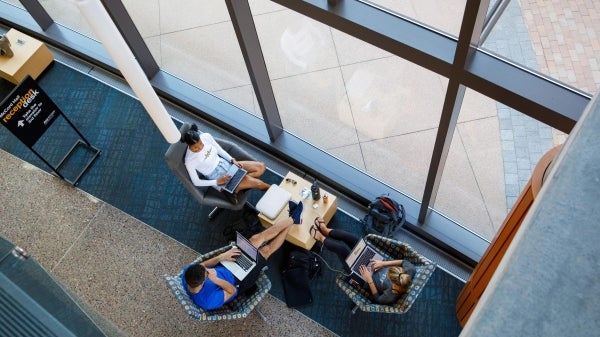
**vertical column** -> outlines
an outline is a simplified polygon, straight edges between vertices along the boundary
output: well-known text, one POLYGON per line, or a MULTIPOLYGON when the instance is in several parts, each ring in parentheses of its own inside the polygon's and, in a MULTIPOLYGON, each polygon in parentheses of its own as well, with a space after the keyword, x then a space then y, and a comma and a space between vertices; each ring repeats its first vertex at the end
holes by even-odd
POLYGON ((164 107, 153 88, 150 84, 144 72, 112 20, 99 0, 73 0, 78 7, 80 11, 92 28, 94 32, 117 65, 126 80, 150 116, 165 138, 170 143, 175 143, 179 141, 181 137, 178 129, 164 107))
POLYGON ((282 123, 278 109, 259 40, 252 16, 248 1, 232 0, 226 0, 227 6, 250 77, 267 129, 271 141, 276 140, 283 130, 282 123))
POLYGON ((136 59, 144 71, 148 78, 152 78, 160 69, 138 30, 123 4, 121 0, 101 0, 104 6, 115 24, 135 56, 136 59))

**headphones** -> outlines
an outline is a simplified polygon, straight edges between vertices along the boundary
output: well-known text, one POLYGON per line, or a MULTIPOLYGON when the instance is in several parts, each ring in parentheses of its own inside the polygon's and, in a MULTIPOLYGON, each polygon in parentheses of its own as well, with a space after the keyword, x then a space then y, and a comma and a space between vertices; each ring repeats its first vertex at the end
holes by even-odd
POLYGON ((200 140, 200 133, 195 125, 191 125, 193 126, 183 134, 180 141, 189 145, 192 145, 196 143, 200 140))

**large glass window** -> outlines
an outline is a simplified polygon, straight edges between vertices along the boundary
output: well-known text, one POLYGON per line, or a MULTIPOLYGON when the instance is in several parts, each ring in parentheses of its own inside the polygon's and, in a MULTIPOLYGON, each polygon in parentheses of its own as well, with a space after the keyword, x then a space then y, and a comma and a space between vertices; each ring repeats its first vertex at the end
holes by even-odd
POLYGON ((207 91, 261 117, 260 111, 229 15, 224 0, 186 1, 182 0, 149 2, 141 0, 125 0, 123 2, 161 69, 197 87, 207 91))
POLYGON ((524 0, 520 1, 511 1, 489 36, 483 47, 506 58, 552 77, 562 82, 592 94, 600 88, 600 60, 598 43, 600 34, 600 26, 595 23, 600 22, 600 3, 592 1, 557 1, 524 0))
POLYGON ((491 241, 529 180, 534 168, 544 153, 565 140, 560 138, 554 139, 552 128, 521 113, 492 100, 474 91, 467 90, 462 106, 435 204, 436 209, 478 234, 491 241))
MULTIPOLYGON (((486 40, 482 47, 499 55, 528 68, 545 74, 566 84, 590 93, 595 93, 600 87, 600 58, 598 54, 598 46, 599 26, 591 23, 600 21, 599 13, 600 4, 575 2, 550 2, 530 0, 523 1, 511 1, 486 40)), ((557 129, 552 129, 553 138, 559 143, 565 142, 567 135, 557 129)))
POLYGON ((453 36, 458 36, 466 3, 466 0, 449 0, 445 1, 429 0, 412 0, 408 1, 388 0, 360 0, 363 2, 372 4, 376 6, 402 15, 425 24, 429 26, 453 36))
POLYGON ((284 128, 320 148, 392 186, 416 198, 422 196, 445 90, 447 83, 446 79, 334 29, 289 10, 282 10, 255 16, 255 21, 284 128))
MULTIPOLYGON (((283 125, 286 130, 398 190, 421 200, 447 85, 447 79, 321 23, 267 0, 249 0, 283 125)), ((530 171, 542 154, 553 145, 563 142, 567 136, 474 91, 467 90, 440 185, 433 207, 487 239, 492 237, 530 176, 530 171), (544 140, 544 144, 532 145, 532 138, 544 140)), ((127 10, 162 70, 260 117, 260 112, 224 0, 207 0, 194 2, 157 0, 123 0, 127 10)), ((598 5, 590 3, 525 1, 511 1, 482 46, 488 51, 590 93, 598 91, 600 79, 597 56, 597 30, 592 23, 598 22, 598 5)), ((426 1, 359 0, 392 13, 396 13, 455 36, 459 34, 466 0, 426 1)), ((93 35, 74 4, 65 0, 48 0, 41 3, 58 23, 88 36, 93 35)), ((19 1, 3 0, 19 6, 19 1)))
POLYGON ((48 0, 44 1, 40 1, 40 3, 56 23, 71 29, 83 35, 93 38, 95 38, 95 35, 85 19, 81 14, 77 6, 72 1, 56 0, 48 0))
MULTIPOLYGON (((177 1, 160 1, 124 0, 123 3, 137 28, 161 69, 195 86, 231 102, 245 110, 261 116, 260 112, 249 77, 225 3, 221 0, 207 0, 199 2, 177 1)), ((75 5, 71 1, 57 0, 49 0, 41 3, 55 21, 82 34, 93 38, 93 32, 75 5)))
POLYGON ((502 158, 502 148, 497 109, 494 101, 471 90, 467 90, 463 102, 456 129, 454 133, 435 204, 436 209, 475 232, 488 239, 492 238, 507 214, 504 170, 502 158))
POLYGON ((24 8, 20 2, 21 1, 15 0, 1 0, 1 2, 3 2, 14 5, 15 6, 20 8, 24 8))

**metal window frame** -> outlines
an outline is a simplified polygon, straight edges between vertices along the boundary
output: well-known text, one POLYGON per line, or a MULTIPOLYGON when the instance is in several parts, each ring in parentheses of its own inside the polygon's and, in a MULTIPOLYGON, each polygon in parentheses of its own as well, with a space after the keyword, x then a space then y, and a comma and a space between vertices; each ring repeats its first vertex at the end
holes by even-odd
POLYGON ((38 24, 42 30, 47 30, 54 21, 41 4, 36 0, 19 0, 23 6, 27 11, 34 19, 38 24))
MULTIPOLYGON (((230 13, 257 97, 261 103, 264 121, 247 113, 235 106, 188 84, 160 70, 153 74, 152 66, 147 72, 153 85, 162 97, 192 111, 234 134, 273 154, 336 188, 361 204, 365 204, 382 191, 392 190, 392 195, 406 206, 409 224, 407 228, 470 265, 475 265, 487 247, 487 241, 432 208, 450 143, 465 88, 469 88, 564 132, 570 132, 592 96, 557 82, 546 76, 527 69, 477 48, 489 0, 467 0, 461 33, 455 38, 396 14, 385 11, 360 1, 339 1, 334 6, 323 0, 271 0, 285 7, 380 48, 449 79, 449 83, 434 148, 423 199, 417 201, 283 130, 262 54, 247 1, 228 1, 230 13)), ((44 22, 36 22, 11 9, 4 11, 5 4, 0 3, 0 22, 6 25, 16 27, 114 73, 119 74, 100 44, 92 39, 84 38, 55 24, 44 30, 39 30, 44 22)), ((138 31, 125 29, 134 23, 124 11, 113 17, 141 64, 154 62, 138 31)), ((118 0, 103 0, 109 11, 118 12, 118 0)))
POLYGON ((147 77, 150 78, 157 74, 160 68, 150 51, 122 2, 119 0, 100 0, 103 5, 121 33, 147 77))
POLYGON ((225 0, 234 28, 249 74, 267 129, 270 140, 274 141, 280 136, 283 131, 283 126, 268 73, 262 50, 248 1, 225 0))

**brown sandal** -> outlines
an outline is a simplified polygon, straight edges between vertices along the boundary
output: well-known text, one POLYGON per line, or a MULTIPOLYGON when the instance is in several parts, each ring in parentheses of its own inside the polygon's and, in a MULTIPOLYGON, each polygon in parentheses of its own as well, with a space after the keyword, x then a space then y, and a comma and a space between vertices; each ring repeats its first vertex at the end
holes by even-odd
POLYGON ((318 241, 316 235, 316 234, 318 230, 318 228, 314 226, 311 226, 309 229, 309 233, 313 239, 316 239, 314 240, 318 241))
POLYGON ((312 249, 314 252, 315 250, 319 253, 321 253, 323 248, 323 242, 317 239, 316 235, 318 230, 318 228, 313 225, 314 226, 310 226, 309 231, 309 232, 311 236, 315 241, 315 243, 312 249))
POLYGON ((318 220, 321 218, 318 216, 314 219, 314 226, 321 234, 325 235, 325 234, 321 229, 320 225, 326 223, 322 220, 318 220))

